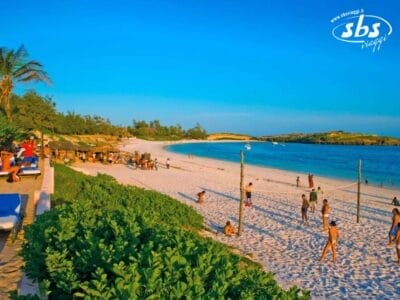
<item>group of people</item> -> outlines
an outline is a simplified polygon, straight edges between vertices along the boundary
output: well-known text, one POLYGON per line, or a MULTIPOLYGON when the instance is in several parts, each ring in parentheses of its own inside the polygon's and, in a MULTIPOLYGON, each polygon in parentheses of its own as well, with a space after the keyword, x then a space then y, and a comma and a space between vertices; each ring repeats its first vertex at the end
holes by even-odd
MULTIPOLYGON (((252 193, 252 188, 253 184, 254 183, 250 182, 244 187, 245 199, 245 207, 251 207, 252 205, 252 199, 251 201, 252 193)), ((223 233, 228 236, 232 236, 236 234, 236 231, 234 227, 228 220, 223 229, 223 233)), ((200 191, 202 192, 197 193, 197 203, 199 204, 203 204, 205 199, 206 191, 200 191)))
MULTIPOLYGON (((321 212, 322 224, 322 231, 328 232, 328 238, 321 255, 319 261, 323 260, 329 250, 332 251, 333 262, 336 262, 337 252, 337 247, 340 234, 335 221, 329 222, 330 208, 328 201, 325 197, 322 202, 321 212)), ((314 213, 317 205, 319 196, 323 197, 323 192, 320 186, 316 189, 312 188, 308 200, 305 194, 301 194, 302 202, 301 209, 302 223, 309 226, 308 209, 310 209, 311 213, 314 213)), ((400 212, 398 208, 393 208, 393 214, 392 225, 389 232, 389 245, 396 243, 396 248, 398 260, 398 264, 400 265, 400 212)), ((245 196, 246 194, 245 206, 249 208, 252 204, 251 195, 253 183, 249 182, 244 188, 245 196)), ((236 234, 236 230, 229 220, 227 221, 223 229, 223 233, 228 236, 232 236, 236 234)), ((200 204, 204 203, 206 191, 202 191, 197 194, 197 202, 200 204)), ((392 205, 400 205, 396 197, 392 201, 392 205)), ((296 180, 299 181, 299 176, 296 180)))
POLYGON ((10 151, 1 151, 0 170, 4 172, 8 172, 9 176, 7 180, 9 182, 16 182, 20 181, 18 174, 22 167, 26 167, 33 166, 37 167, 38 160, 38 156, 36 154, 36 147, 33 135, 22 142, 18 148, 17 144, 14 142, 10 147, 10 151))
MULTIPOLYGON (((160 164, 157 158, 153 159, 151 158, 151 154, 149 153, 145 153, 141 154, 137 151, 135 151, 133 156, 129 157, 128 164, 133 166, 135 169, 139 168, 143 170, 156 170, 156 172, 159 168, 160 164)), ((164 165, 166 169, 170 169, 171 165, 170 162, 170 158, 167 158, 164 165)), ((163 165, 162 162, 161 165, 163 165)))
MULTIPOLYGON (((326 243, 320 258, 321 262, 329 249, 332 251, 333 258, 333 262, 337 261, 336 260, 336 249, 337 243, 339 236, 339 232, 336 226, 336 222, 332 220, 329 224, 330 207, 327 199, 323 199, 321 211, 322 225, 322 231, 328 231, 328 239, 326 243)), ((317 192, 313 187, 309 195, 309 199, 307 199, 306 195, 302 194, 301 199, 302 197, 301 213, 302 219, 302 223, 309 226, 308 211, 309 207, 312 214, 313 212, 314 214, 318 200, 318 194, 323 195, 322 189, 318 186, 317 192)))
MULTIPOLYGON (((310 188, 314 188, 314 175, 310 173, 308 175, 308 187, 310 188)), ((300 187, 300 176, 297 176, 296 181, 296 187, 300 187)))
MULTIPOLYGON (((302 220, 303 224, 309 225, 308 224, 308 209, 310 208, 311 213, 315 212, 316 205, 318 201, 318 195, 319 195, 323 196, 323 192, 321 188, 322 187, 318 187, 317 191, 313 188, 310 193, 309 195, 309 199, 307 199, 306 195, 302 193, 302 204, 301 208, 302 220)), ((322 210, 323 220, 328 221, 324 219, 328 217, 329 217, 329 209, 328 200, 324 198, 323 203, 322 210)), ((323 230, 327 230, 327 226, 325 225, 328 223, 323 223, 323 230)))

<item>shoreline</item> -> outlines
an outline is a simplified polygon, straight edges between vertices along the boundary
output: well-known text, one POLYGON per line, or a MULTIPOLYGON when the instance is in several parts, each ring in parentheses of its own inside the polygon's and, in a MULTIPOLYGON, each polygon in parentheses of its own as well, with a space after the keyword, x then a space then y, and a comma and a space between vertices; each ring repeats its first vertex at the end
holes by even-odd
MULTIPOLYGON (((162 146, 163 150, 178 155, 182 155, 184 158, 186 155, 181 153, 170 150, 168 147, 177 144, 185 144, 208 143, 237 143, 241 142, 244 143, 248 142, 269 143, 268 141, 246 141, 228 140, 210 141, 188 140, 176 142, 172 141, 166 142, 167 144, 162 146)), ((278 168, 257 164, 245 162, 245 165, 262 168, 267 169, 265 170, 280 171, 290 173, 294 175, 294 181, 297 176, 307 176, 308 174, 302 171, 296 171, 282 168, 278 168)), ((356 177, 353 181, 347 178, 342 177, 338 176, 329 176, 321 175, 312 173, 319 178, 325 179, 329 181, 334 180, 334 181, 343 182, 343 184, 356 182, 357 181, 356 177)), ((375 184, 371 184, 365 185, 364 181, 361 181, 361 187, 371 187, 379 189, 392 191, 396 193, 400 192, 400 187, 392 186, 382 186, 375 184)), ((209 157, 201 155, 196 155, 196 157, 201 158, 224 162, 236 164, 239 164, 239 157, 237 162, 236 163, 231 160, 221 158, 217 158, 209 157)), ((337 146, 349 146, 349 145, 339 145, 337 146)), ((350 145, 351 147, 356 145, 350 145)), ((374 144, 370 146, 375 146, 374 144)))
POLYGON ((113 176, 121 183, 158 191, 192 207, 203 216, 205 226, 210 229, 212 238, 237 249, 263 266, 264 270, 274 272, 279 285, 285 288, 295 285, 311 290, 313 298, 395 298, 400 297, 400 291, 392 284, 400 275, 400 268, 393 263, 395 256, 394 249, 386 247, 387 235, 390 225, 392 207, 389 203, 393 197, 393 191, 369 186, 362 186, 361 211, 361 224, 356 223, 356 194, 357 186, 354 182, 320 177, 315 177, 315 186, 321 186, 332 208, 331 219, 337 221, 341 237, 339 243, 337 264, 332 264, 330 253, 322 264, 317 261, 327 238, 326 232, 321 232, 320 199, 315 214, 309 213, 310 226, 301 225, 300 209, 302 192, 308 196, 309 189, 304 186, 296 189, 293 173, 285 171, 249 165, 245 165, 245 182, 253 181, 253 207, 243 209, 243 233, 241 237, 227 237, 221 233, 222 227, 228 219, 236 228, 238 224, 239 196, 239 163, 227 162, 208 158, 196 157, 189 159, 186 155, 169 152, 164 149, 165 142, 151 142, 140 140, 132 140, 127 144, 121 146, 121 150, 132 152, 136 150, 151 153, 152 158, 157 158, 160 164, 158 171, 134 169, 124 165, 104 165, 97 163, 77 163, 74 168, 90 175, 104 173, 113 176), (196 200, 196 194, 202 190, 206 191, 205 203, 200 205, 196 200), (168 157, 172 168, 167 169, 162 166, 168 157))

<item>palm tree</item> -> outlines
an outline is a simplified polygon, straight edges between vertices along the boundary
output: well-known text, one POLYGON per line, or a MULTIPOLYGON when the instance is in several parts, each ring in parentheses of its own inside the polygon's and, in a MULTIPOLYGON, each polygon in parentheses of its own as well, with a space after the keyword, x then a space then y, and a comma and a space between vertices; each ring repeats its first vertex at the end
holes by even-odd
POLYGON ((10 99, 11 93, 14 87, 14 82, 21 82, 42 81, 50 84, 51 82, 46 72, 42 70, 42 66, 39 62, 32 60, 28 62, 28 54, 24 46, 22 44, 18 50, 9 50, 3 47, 0 50, 0 107, 3 107, 7 116, 8 120, 11 120, 11 112, 10 99))

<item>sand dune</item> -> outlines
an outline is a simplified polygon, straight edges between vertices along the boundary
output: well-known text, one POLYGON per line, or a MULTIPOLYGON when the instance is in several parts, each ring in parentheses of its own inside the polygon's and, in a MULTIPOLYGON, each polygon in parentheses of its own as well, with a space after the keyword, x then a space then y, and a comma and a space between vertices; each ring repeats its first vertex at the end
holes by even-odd
POLYGON ((400 297, 400 267, 395 264, 396 257, 394 248, 386 246, 392 207, 389 203, 397 191, 368 186, 362 186, 362 207, 360 224, 356 224, 356 186, 351 182, 316 177, 316 184, 321 186, 331 205, 331 220, 336 220, 341 234, 338 247, 338 261, 333 265, 330 252, 323 262, 319 264, 318 260, 328 235, 321 231, 322 223, 320 216, 321 200, 319 200, 316 214, 309 213, 310 222, 308 226, 301 224, 300 210, 302 193, 309 192, 306 187, 295 188, 295 177, 299 175, 305 184, 307 175, 246 165, 245 171, 246 182, 252 181, 254 185, 253 207, 244 209, 244 231, 241 237, 227 237, 219 232, 228 219, 237 227, 239 204, 239 164, 202 158, 192 158, 168 152, 162 148, 166 143, 133 140, 121 147, 125 151, 133 151, 150 152, 162 165, 169 156, 172 168, 168 170, 160 166, 158 171, 135 170, 125 165, 77 164, 75 168, 89 174, 105 173, 113 176, 122 183, 156 190, 169 195, 193 207, 204 216, 206 226, 216 233, 211 235, 217 240, 235 247, 263 265, 265 270, 274 272, 279 283, 286 288, 294 284, 312 290, 313 299, 328 299, 349 298, 354 299, 383 298, 392 299, 400 297), (196 193, 202 190, 207 191, 205 203, 201 205, 196 203, 196 193))

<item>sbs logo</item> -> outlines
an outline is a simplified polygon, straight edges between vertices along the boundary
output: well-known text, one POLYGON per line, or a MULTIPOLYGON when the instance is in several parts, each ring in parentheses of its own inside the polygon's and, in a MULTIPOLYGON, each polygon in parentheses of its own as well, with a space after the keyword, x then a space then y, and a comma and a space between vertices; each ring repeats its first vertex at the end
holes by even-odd
POLYGON ((352 13, 351 12, 347 13, 343 13, 330 21, 333 23, 339 20, 344 21, 337 25, 332 30, 333 37, 340 41, 348 43, 360 43, 362 49, 372 47, 373 52, 380 49, 381 44, 387 41, 388 37, 391 35, 393 30, 391 24, 385 19, 379 16, 363 14, 355 15, 348 17, 343 17, 352 13))

